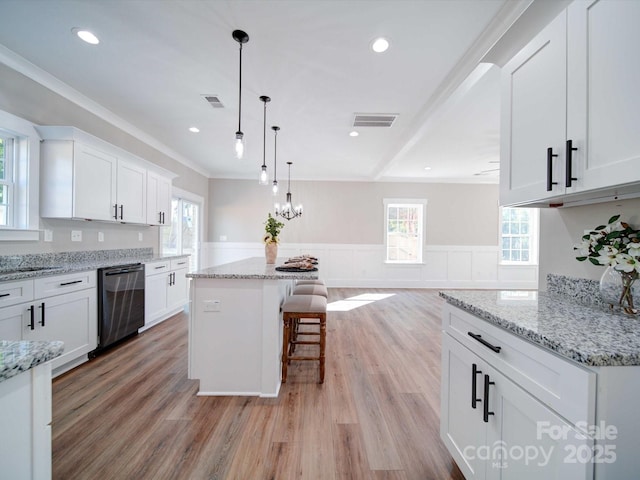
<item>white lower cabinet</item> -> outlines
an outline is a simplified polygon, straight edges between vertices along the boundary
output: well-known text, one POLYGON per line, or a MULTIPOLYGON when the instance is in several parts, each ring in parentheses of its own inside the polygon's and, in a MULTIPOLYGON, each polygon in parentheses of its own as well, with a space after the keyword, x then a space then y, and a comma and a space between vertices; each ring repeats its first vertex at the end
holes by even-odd
POLYGON ((587 426, 594 423, 595 374, 545 351, 454 307, 446 304, 443 313, 441 408, 441 436, 450 453, 467 479, 547 479, 580 480, 593 479, 594 464, 591 460, 594 454, 594 439, 587 434, 587 426), (537 396, 546 397, 546 402, 537 396))
POLYGON ((51 457, 51 421, 52 417, 51 386, 51 363, 47 362, 8 379, 0 383, 0 431, 4 433, 3 445, 0 449, 0 477, 15 480, 32 480, 48 479, 52 478, 51 457))
POLYGON ((188 280, 186 276, 188 269, 188 258, 174 259, 145 263, 145 326, 140 330, 144 330, 166 319, 182 310, 189 300, 188 287, 188 280))
POLYGON ((50 362, 56 376, 87 360, 87 354, 97 347, 97 304, 96 271, 86 271, 69 274, 0 284, 0 289, 31 292, 30 297, 20 296, 22 303, 0 308, 0 337, 4 340, 59 340, 64 342, 64 353, 50 362), (16 288, 30 283, 29 288, 16 288))
POLYGON ((588 462, 570 462, 573 452, 591 452, 593 441, 535 398, 485 362, 477 355, 445 333, 443 340, 443 376, 442 390, 444 399, 441 417, 441 430, 444 442, 467 479, 505 479, 523 480, 554 479, 581 480, 592 478, 592 465, 588 462))

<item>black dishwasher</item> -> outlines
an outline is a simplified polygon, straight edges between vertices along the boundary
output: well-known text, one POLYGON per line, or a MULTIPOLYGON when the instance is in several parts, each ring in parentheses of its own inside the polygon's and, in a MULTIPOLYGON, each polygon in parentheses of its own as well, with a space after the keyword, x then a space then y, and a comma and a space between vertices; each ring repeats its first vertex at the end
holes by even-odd
POLYGON ((98 269, 98 347, 92 352, 93 356, 119 341, 136 334, 144 324, 145 286, 145 276, 144 265, 137 263, 98 269))

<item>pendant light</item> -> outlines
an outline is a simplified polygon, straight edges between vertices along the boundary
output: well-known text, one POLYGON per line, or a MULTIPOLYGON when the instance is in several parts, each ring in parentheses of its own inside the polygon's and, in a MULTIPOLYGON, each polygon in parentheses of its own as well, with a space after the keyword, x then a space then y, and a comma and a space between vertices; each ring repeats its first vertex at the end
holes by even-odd
POLYGON ((260 174, 259 181, 259 185, 268 185, 268 176, 266 162, 266 110, 267 104, 271 99, 267 96, 259 96, 260 100, 264 103, 263 131, 263 161, 260 174))
POLYGON ((280 129, 280 126, 273 126, 271 127, 274 132, 274 178, 272 184, 272 192, 275 197, 279 190, 277 178, 277 134, 280 129))
POLYGON ((233 39, 239 43, 239 97, 238 120, 238 130, 235 136, 235 150, 237 159, 242 159, 244 154, 244 142, 243 133, 241 129, 241 103, 242 81, 242 45, 248 42, 249 38, 248 34, 241 30, 234 30, 232 33, 233 39))
POLYGON ((303 206, 300 204, 293 208, 292 201, 292 196, 290 190, 290 169, 293 162, 287 162, 289 172, 288 179, 288 190, 286 196, 286 202, 284 206, 280 209, 279 203, 275 205, 275 212, 277 216, 280 216, 288 220, 301 216, 303 212, 303 206))

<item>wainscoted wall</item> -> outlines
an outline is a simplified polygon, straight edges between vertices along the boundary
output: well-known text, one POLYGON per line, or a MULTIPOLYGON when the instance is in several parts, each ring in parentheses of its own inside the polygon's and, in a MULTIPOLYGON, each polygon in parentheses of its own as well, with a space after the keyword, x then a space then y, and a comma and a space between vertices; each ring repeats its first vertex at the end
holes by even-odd
MULTIPOLYGON (((424 251, 424 263, 420 265, 384 264, 384 246, 369 244, 296 244, 284 243, 279 246, 278 258, 283 259, 304 253, 312 254, 319 258, 321 278, 331 287, 420 288, 458 288, 491 289, 500 288, 537 289, 538 266, 515 266, 499 264, 499 249, 494 246, 448 246, 428 245, 424 251)), ((264 257, 264 245, 260 243, 211 242, 202 244, 202 268, 252 257, 264 257)))

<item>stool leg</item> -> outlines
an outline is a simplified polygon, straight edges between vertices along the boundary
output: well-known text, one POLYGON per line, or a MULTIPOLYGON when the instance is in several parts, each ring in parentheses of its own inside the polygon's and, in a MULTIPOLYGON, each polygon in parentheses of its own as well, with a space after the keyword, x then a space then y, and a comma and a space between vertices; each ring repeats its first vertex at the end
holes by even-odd
POLYGON ((282 369, 281 382, 286 384, 287 374, 287 370, 289 351, 290 322, 290 320, 286 314, 283 317, 283 334, 282 357, 282 369))
POLYGON ((320 346, 319 361, 320 379, 319 383, 323 384, 325 375, 325 357, 326 335, 326 316, 322 316, 320 320, 320 346))

